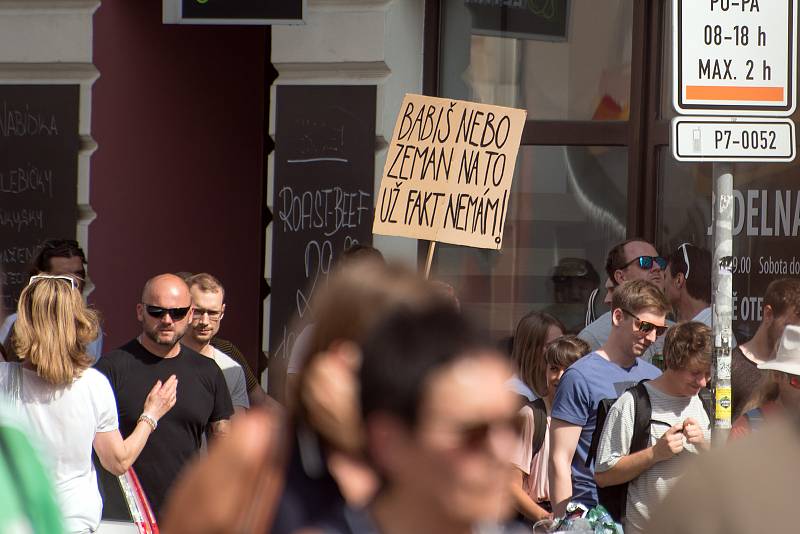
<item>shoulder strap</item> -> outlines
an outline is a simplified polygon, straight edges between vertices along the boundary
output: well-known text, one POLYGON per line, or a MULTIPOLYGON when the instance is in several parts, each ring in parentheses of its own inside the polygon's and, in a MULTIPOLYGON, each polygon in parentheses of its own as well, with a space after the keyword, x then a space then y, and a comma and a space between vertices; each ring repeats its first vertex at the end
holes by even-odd
POLYGON ((751 431, 755 431, 759 429, 764 419, 762 410, 759 408, 755 408, 745 413, 751 431))
POLYGON ((17 362, 7 363, 8 367, 8 375, 6 385, 6 394, 9 401, 13 404, 17 403, 21 400, 22 386, 22 368, 20 363, 17 362))
POLYGON ((532 456, 535 456, 541 449, 543 445, 547 429, 547 417, 546 406, 543 399, 538 398, 526 404, 532 409, 533 413, 534 428, 532 456))
POLYGON ((592 469, 592 464, 596 456, 602 432, 610 407, 615 403, 617 399, 603 399, 598 403, 595 424, 595 428, 592 434, 590 445, 585 464, 587 468, 592 469))
POLYGON ((650 433, 649 432, 652 413, 652 408, 650 398, 646 388, 644 384, 647 380, 642 380, 635 386, 629 389, 634 399, 634 403, 635 407, 633 432, 630 449, 630 453, 634 453, 643 450, 649 446, 650 433))

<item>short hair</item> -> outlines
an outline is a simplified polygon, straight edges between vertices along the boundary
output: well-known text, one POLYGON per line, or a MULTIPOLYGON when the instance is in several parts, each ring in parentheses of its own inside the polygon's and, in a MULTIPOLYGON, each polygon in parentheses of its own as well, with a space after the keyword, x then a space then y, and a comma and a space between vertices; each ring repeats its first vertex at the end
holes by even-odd
POLYGON ((646 239, 639 237, 635 237, 616 244, 609 252, 606 259, 605 269, 608 276, 614 286, 620 285, 616 281, 614 274, 616 271, 623 268, 627 262, 627 259, 625 255, 625 246, 630 243, 639 242, 650 243, 646 239))
POLYGON ((393 416, 413 429, 418 422, 420 410, 427 393, 426 388, 433 374, 441 369, 465 358, 474 357, 482 351, 488 351, 500 358, 505 358, 491 344, 480 337, 472 324, 463 316, 444 303, 425 310, 397 310, 388 319, 375 328, 363 346, 363 362, 360 370, 361 406, 364 419, 375 413, 385 413, 393 416))
POLYGON ((544 354, 545 363, 549 366, 557 366, 565 369, 590 352, 591 352, 591 347, 586 341, 574 335, 566 335, 558 338, 545 345, 544 354))
POLYGON ((694 321, 677 324, 667 331, 664 344, 664 361, 667 369, 682 370, 696 364, 710 367, 712 360, 712 352, 713 348, 711 330, 707 325, 694 321))
POLYGON ((98 315, 94 310, 87 308, 79 291, 72 289, 72 285, 61 279, 45 278, 28 285, 22 290, 18 306, 18 315, 13 327, 13 350, 21 360, 28 360, 42 379, 55 386, 67 386, 92 364, 92 360, 87 354, 87 345, 98 336, 99 328, 98 315))
POLYGON ((220 292, 224 295, 225 291, 221 282, 214 276, 208 273, 199 273, 190 276, 184 279, 187 285, 190 289, 195 286, 198 286, 201 291, 206 292, 213 292, 215 293, 220 292))
POLYGON ((790 311, 800 315, 800 279, 792 278, 783 278, 771 282, 767 287, 764 299, 764 304, 771 307, 775 316, 781 316, 790 311))
POLYGON ((31 276, 41 273, 47 272, 51 269, 50 260, 53 258, 66 258, 79 257, 84 266, 88 264, 84 252, 76 240, 68 239, 48 239, 40 245, 36 254, 32 260, 29 271, 31 276))
POLYGON ((545 368, 543 354, 548 329, 552 326, 558 327, 562 333, 566 332, 566 328, 560 320, 548 313, 537 311, 531 311, 521 318, 515 330, 513 346, 511 353, 512 360, 518 377, 539 396, 544 396, 547 392, 547 386, 544 374, 545 368))
POLYGON ((612 309, 616 309, 620 308, 633 313, 637 313, 647 308, 653 308, 665 314, 671 312, 671 307, 664 293, 656 285, 649 281, 643 280, 628 281, 615 288, 612 295, 612 309))
POLYGON ((385 258, 379 250, 369 245, 367 245, 356 243, 347 248, 336 261, 337 266, 343 266, 353 263, 370 262, 374 262, 382 265, 386 264, 385 258))
POLYGON ((686 275, 688 269, 689 276, 686 280, 686 290, 691 297, 709 303, 711 299, 712 290, 711 269, 712 257, 710 251, 687 243, 677 248, 668 258, 669 268, 673 276, 679 273, 686 275), (684 256, 684 249, 689 261, 688 268, 684 256))

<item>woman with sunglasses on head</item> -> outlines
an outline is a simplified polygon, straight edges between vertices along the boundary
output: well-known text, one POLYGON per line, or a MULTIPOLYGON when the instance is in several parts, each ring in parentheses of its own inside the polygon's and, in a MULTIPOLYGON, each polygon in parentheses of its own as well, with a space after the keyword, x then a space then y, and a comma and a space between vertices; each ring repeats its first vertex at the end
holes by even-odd
POLYGON ((19 410, 28 422, 33 435, 47 455, 44 462, 51 465, 56 488, 68 531, 72 533, 90 533, 96 531, 100 523, 102 504, 91 456, 93 448, 103 466, 116 475, 124 474, 138 456, 160 418, 175 404, 177 383, 174 375, 164 383, 155 383, 144 403, 139 423, 126 440, 119 433, 115 399, 108 380, 100 373, 89 366, 92 360, 86 353, 87 344, 97 337, 98 319, 96 312, 86 307, 75 279, 69 276, 36 275, 21 293, 14 330, 14 348, 22 363, 0 363, 0 389, 19 410))

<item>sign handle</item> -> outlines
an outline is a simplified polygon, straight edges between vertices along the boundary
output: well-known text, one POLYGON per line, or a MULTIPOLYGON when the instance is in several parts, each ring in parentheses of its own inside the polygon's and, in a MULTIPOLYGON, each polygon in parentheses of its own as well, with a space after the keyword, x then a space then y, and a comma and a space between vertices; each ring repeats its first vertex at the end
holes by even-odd
POLYGON ((432 265, 433 258, 437 242, 435 241, 429 241, 429 247, 426 261, 425 270, 425 280, 429 279, 432 265))

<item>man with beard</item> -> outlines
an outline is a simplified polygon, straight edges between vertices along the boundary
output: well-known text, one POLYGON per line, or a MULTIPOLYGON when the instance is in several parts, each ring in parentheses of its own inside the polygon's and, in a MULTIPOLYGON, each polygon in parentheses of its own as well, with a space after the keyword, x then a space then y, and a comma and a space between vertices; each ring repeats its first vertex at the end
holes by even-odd
POLYGON ((193 316, 186 334, 182 340, 183 345, 215 361, 222 371, 230 393, 235 413, 239 414, 250 408, 244 370, 236 361, 212 345, 211 342, 218 332, 225 313, 225 306, 224 301, 225 291, 220 281, 209 273, 201 273, 191 276, 185 280, 190 289, 193 305, 193 316))
POLYGON ((786 278, 772 281, 767 288, 763 303, 762 320, 753 338, 732 350, 731 384, 732 388, 732 420, 735 421, 741 414, 742 409, 764 376, 758 366, 772 359, 777 345, 786 325, 800 325, 800 279, 786 278))
POLYGON ((185 281, 174 275, 166 274, 154 277, 145 284, 141 300, 136 307, 137 318, 142 325, 142 334, 123 346, 105 355, 95 367, 109 379, 115 395, 119 417, 120 429, 124 436, 130 434, 137 424, 143 403, 153 383, 158 380, 165 381, 173 374, 178 378, 177 402, 171 411, 159 420, 157 430, 154 422, 149 422, 154 430, 134 467, 157 518, 169 488, 184 465, 200 449, 203 435, 207 430, 213 435, 225 434, 233 411, 231 400, 222 372, 215 362, 180 344, 180 340, 186 332, 193 311, 190 293, 185 281))

